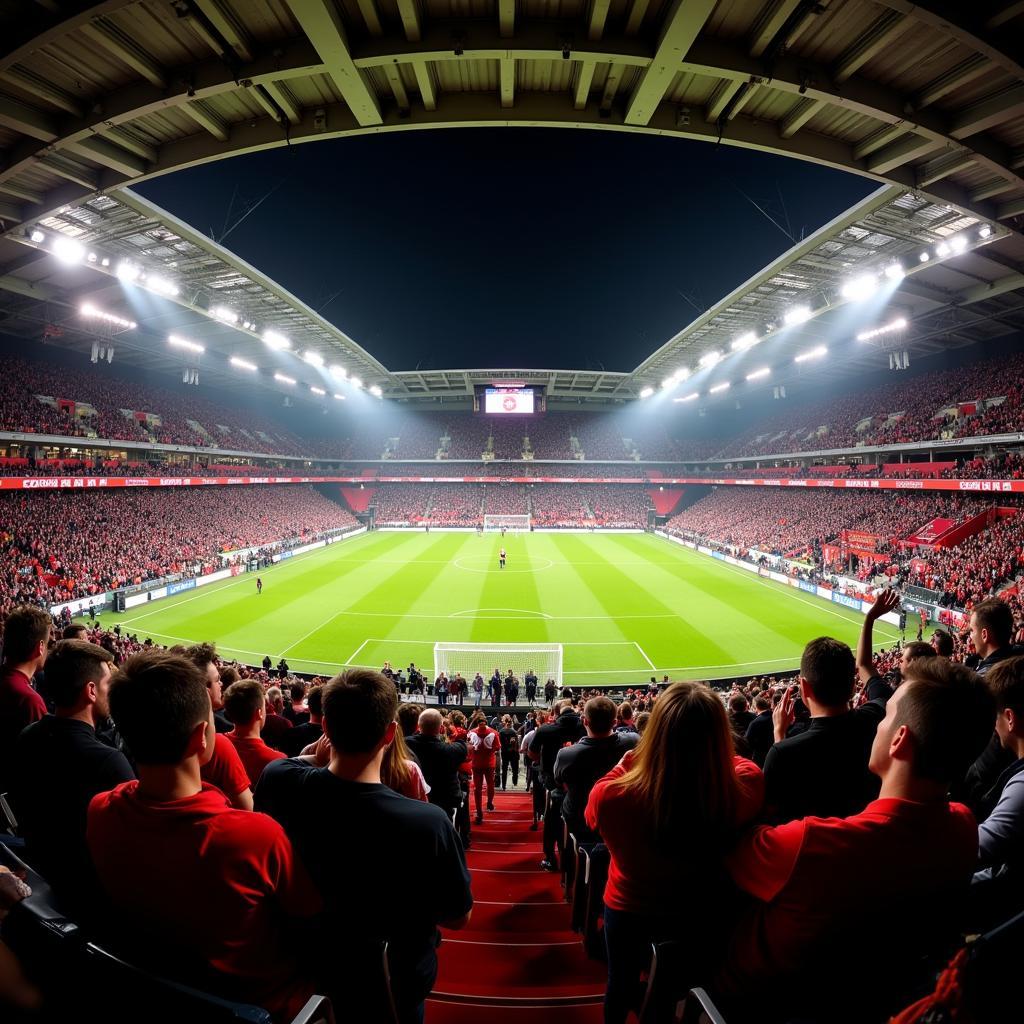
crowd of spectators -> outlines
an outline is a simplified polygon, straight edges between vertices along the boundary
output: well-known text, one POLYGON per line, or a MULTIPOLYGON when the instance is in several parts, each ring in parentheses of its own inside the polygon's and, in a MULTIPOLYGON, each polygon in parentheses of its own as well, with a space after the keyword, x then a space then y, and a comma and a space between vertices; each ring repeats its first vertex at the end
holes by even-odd
POLYGON ((55 604, 174 574, 198 576, 222 567, 219 553, 297 538, 311 538, 357 524, 350 512, 306 485, 281 486, 270 492, 227 487, 155 489, 0 494, 0 617, 17 603, 55 604))

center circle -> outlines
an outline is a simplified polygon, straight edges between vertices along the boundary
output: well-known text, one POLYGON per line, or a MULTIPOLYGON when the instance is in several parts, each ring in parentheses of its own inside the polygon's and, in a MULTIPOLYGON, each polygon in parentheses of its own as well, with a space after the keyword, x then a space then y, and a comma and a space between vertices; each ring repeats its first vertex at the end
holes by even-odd
POLYGON ((466 556, 455 559, 453 564, 457 567, 466 571, 481 573, 521 573, 542 571, 553 567, 555 563, 551 559, 543 558, 532 560, 524 567, 512 567, 507 565, 503 570, 496 564, 496 560, 479 556, 466 556))

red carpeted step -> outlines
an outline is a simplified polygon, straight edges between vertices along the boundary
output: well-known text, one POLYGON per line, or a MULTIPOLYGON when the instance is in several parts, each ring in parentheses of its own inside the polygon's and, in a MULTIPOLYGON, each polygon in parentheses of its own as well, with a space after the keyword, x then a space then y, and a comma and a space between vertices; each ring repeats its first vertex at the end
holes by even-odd
POLYGON ((466 855, 469 868, 511 871, 537 871, 540 860, 543 854, 539 847, 516 848, 499 851, 491 849, 479 849, 475 844, 466 855))
POLYGON ((470 932, 483 931, 501 931, 514 940, 517 933, 548 930, 560 930, 569 933, 571 912, 570 906, 564 902, 542 903, 488 902, 478 898, 474 905, 470 922, 467 928, 458 933, 450 933, 453 938, 466 937, 470 932))
POLYGON ((427 1001, 426 1024, 480 1024, 481 1019, 486 1020, 487 1024, 600 1024, 603 1018, 603 1006, 599 1003, 565 1003, 554 1006, 537 1005, 533 1002, 516 1006, 506 1006, 468 1002, 452 1003, 431 999, 427 1001))
POLYGON ((532 832, 527 828, 516 828, 512 826, 491 826, 486 824, 480 825, 473 825, 471 829, 471 841, 474 845, 477 841, 487 844, 511 843, 532 844, 540 847, 541 832, 532 832))
POLYGON ((604 965, 588 959, 577 936, 568 936, 560 942, 510 947, 502 943, 490 945, 469 941, 447 939, 442 945, 447 955, 439 958, 439 972, 434 987, 434 995, 473 996, 499 1001, 526 998, 575 999, 601 997, 605 991, 606 971, 604 965))
POLYGON ((554 1006, 538 1006, 534 1004, 507 1006, 467 1002, 451 1003, 430 999, 426 1005, 426 1024, 488 1024, 601 1024, 604 1009, 600 1003, 567 1003, 554 1006))
POLYGON ((564 903, 564 893, 560 885, 558 875, 539 870, 535 873, 519 872, 491 872, 471 868, 471 887, 475 899, 492 902, 521 903, 564 903))

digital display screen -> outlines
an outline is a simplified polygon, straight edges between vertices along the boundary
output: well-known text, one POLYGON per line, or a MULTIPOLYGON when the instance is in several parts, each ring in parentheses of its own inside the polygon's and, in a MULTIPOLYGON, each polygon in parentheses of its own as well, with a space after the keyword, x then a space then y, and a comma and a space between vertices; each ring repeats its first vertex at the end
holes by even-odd
POLYGON ((529 388, 508 388, 497 387, 485 389, 484 413, 489 414, 534 414, 534 391, 529 388))

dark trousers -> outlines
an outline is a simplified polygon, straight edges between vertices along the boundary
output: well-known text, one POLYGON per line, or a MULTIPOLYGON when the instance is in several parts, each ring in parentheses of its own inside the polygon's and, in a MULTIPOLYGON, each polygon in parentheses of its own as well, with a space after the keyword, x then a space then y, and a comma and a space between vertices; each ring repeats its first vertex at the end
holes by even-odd
POLYGON ((561 809, 563 794, 560 790, 550 791, 550 799, 544 814, 543 827, 543 847, 545 858, 554 863, 562 851, 564 829, 561 809))
POLYGON ((535 821, 543 818, 546 795, 546 791, 540 781, 538 768, 535 764, 532 768, 532 774, 533 812, 535 821))
POLYGON ((672 938, 669 920, 610 909, 606 906, 604 910, 604 935, 607 954, 608 977, 604 1009, 604 1024, 625 1024, 630 1012, 639 1008, 643 993, 640 976, 650 965, 652 943, 672 938))
POLYGON ((513 752, 502 752, 501 759, 501 785, 503 790, 507 788, 508 777, 510 768, 512 773, 513 787, 518 785, 520 758, 519 751, 513 752))
POLYGON ((460 777, 460 784, 462 799, 455 816, 455 827, 465 847, 470 842, 471 836, 470 824, 471 818, 471 813, 469 799, 469 779, 460 777))

